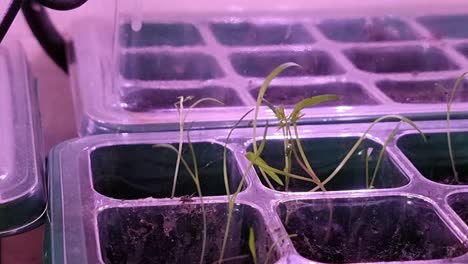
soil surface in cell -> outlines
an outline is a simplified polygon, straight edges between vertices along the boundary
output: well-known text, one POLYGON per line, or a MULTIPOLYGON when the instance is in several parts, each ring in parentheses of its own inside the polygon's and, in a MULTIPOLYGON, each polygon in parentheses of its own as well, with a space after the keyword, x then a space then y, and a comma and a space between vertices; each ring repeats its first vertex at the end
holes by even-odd
MULTIPOLYGON (((181 206, 120 208, 109 209, 100 214, 98 221, 101 246, 104 262, 110 264, 137 263, 141 264, 160 263, 199 263, 202 251, 203 231, 203 215, 200 205, 186 203, 181 206)), ((258 213, 251 207, 239 205, 235 207, 224 257, 227 263, 254 263, 248 245, 249 229, 254 228, 258 258, 264 262, 268 251, 272 244, 267 234, 262 220, 258 213)), ((213 263, 219 259, 223 241, 227 218, 227 204, 205 204, 205 208, 207 223, 207 236, 204 263, 213 263)), ((272 263, 277 259, 276 252, 270 256, 268 263, 272 263)))
POLYGON ((390 197, 386 198, 374 198, 362 199, 355 202, 351 199, 347 199, 312 201, 295 201, 284 204, 278 209, 283 222, 289 234, 296 234, 297 237, 292 238, 295 247, 299 254, 312 260, 328 263, 334 263, 425 260, 434 259, 448 259, 462 255, 468 251, 452 233, 429 205, 421 200, 411 199, 400 197, 390 197))
POLYGON ((464 222, 468 225, 468 193, 459 193, 454 195, 449 198, 449 203, 452 208, 464 222))

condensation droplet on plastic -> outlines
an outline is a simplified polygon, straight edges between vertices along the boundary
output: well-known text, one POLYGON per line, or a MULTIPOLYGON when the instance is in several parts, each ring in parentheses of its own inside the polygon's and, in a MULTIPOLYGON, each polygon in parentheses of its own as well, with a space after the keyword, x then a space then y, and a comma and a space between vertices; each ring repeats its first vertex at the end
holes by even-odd
POLYGON ((131 20, 131 28, 134 32, 138 32, 141 30, 143 22, 143 13, 142 13, 144 8, 143 3, 141 0, 134 0, 132 10, 133 8, 133 12, 131 20))
POLYGON ((142 27, 142 23, 141 19, 132 19, 131 24, 131 29, 135 32, 136 32, 140 31, 142 27))

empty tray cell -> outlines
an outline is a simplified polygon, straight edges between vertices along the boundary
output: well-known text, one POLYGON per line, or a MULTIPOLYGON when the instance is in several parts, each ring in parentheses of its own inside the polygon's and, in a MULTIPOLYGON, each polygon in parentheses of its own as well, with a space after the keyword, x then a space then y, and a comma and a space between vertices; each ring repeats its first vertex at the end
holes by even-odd
POLYGON ((374 17, 370 18, 349 19, 339 20, 327 20, 318 25, 319 28, 327 38, 340 42, 373 42, 394 41, 415 40, 417 37, 413 30, 404 22, 397 18, 391 17, 374 17))
POLYGON ((468 225, 468 193, 456 193, 458 194, 454 194, 449 197, 448 202, 453 210, 457 213, 460 218, 468 225))
POLYGON ((244 76, 253 77, 265 78, 273 69, 281 64, 288 62, 294 62, 302 66, 302 68, 291 68, 287 69, 280 74, 279 77, 297 76, 342 74, 344 72, 326 52, 316 50, 312 51, 308 50, 309 51, 280 51, 251 53, 236 53, 231 56, 231 62, 237 73, 244 76))
POLYGON ((454 177, 454 173, 447 141, 447 133, 436 133, 426 134, 427 138, 425 143, 419 134, 411 134, 403 136, 398 140, 397 144, 400 149, 425 178, 438 183, 458 185, 461 184, 468 184, 468 153, 465 147, 468 141, 468 133, 464 132, 451 132, 450 135, 455 168, 459 178, 454 177))
MULTIPOLYGON (((140 207, 122 208, 114 208, 106 209, 98 215, 98 225, 101 250, 104 263, 108 264, 139 263, 199 263, 202 251, 203 231, 203 215, 200 205, 190 204, 176 206, 140 207)), ((239 204, 235 206, 224 257, 224 263, 254 263, 248 245, 250 227, 254 229, 257 259, 258 263, 266 263, 268 251, 272 246, 271 240, 266 230, 266 226, 259 212, 250 206, 239 204)), ((207 235, 206 246, 203 263, 216 263, 219 259, 227 222, 228 204, 205 204, 207 227, 207 235)), ((277 259, 277 253, 273 251, 268 258, 268 263, 274 263, 277 259)))
POLYGON ((277 210, 288 233, 298 235, 292 238, 293 244, 300 255, 311 260, 327 263, 335 263, 397 261, 441 259, 447 259, 459 256, 468 251, 439 217, 430 204, 422 200, 404 197, 374 197, 370 198, 346 198, 330 200, 304 200, 292 201, 281 204, 277 210))
POLYGON ((126 53, 121 56, 120 67, 120 71, 124 78, 128 79, 143 80, 147 81, 154 80, 207 80, 221 77, 224 75, 214 58, 206 54, 182 52, 176 53, 151 53, 126 53))
POLYGON ((233 46, 249 46, 262 45, 301 44, 313 42, 313 39, 303 26, 299 24, 256 24, 244 22, 238 23, 220 23, 212 24, 211 28, 215 35, 218 41, 224 45, 233 46))
POLYGON ((468 38, 468 29, 466 26, 468 23, 468 15, 454 15, 452 16, 430 16, 419 18, 418 20, 431 31, 434 37, 439 38, 468 38))
POLYGON ((236 91, 230 88, 214 86, 207 87, 182 89, 178 88, 170 89, 150 89, 146 88, 142 89, 135 89, 122 97, 122 101, 124 104, 125 109, 130 111, 141 112, 149 111, 155 109, 175 109, 174 103, 178 102, 180 96, 193 96, 193 99, 188 101, 184 104, 188 106, 203 98, 211 97, 223 102, 223 105, 212 101, 206 101, 199 104, 195 107, 200 108, 227 106, 239 106, 243 105, 242 101, 239 97, 236 91))
MULTIPOLYGON (((376 101, 365 92, 359 84, 346 82, 332 82, 334 83, 315 84, 300 86, 287 85, 283 86, 275 85, 269 87, 266 92, 264 98, 275 105, 283 104, 287 106, 293 106, 303 99, 314 96, 326 94, 334 94, 339 96, 338 100, 331 101, 319 104, 315 107, 327 106, 356 105, 371 105, 376 104, 376 101)), ((249 93, 255 98, 257 98, 260 87, 252 90, 249 93)))
MULTIPOLYGON (((151 144, 130 144, 128 145, 115 145, 96 148, 91 154, 91 164, 93 184, 96 191, 106 196, 118 199, 137 199, 150 197, 159 198, 170 197, 173 184, 177 155, 172 149, 156 147, 151 144)), ((224 146, 213 143, 198 142, 193 144, 203 196, 211 196, 224 195, 225 191, 223 175, 223 160, 224 146)), ((198 196, 195 183, 181 161, 178 175, 175 196, 198 196)), ((232 154, 228 150, 227 163, 227 168, 229 175, 229 182, 232 192, 236 190, 241 178, 236 162, 232 154)), ((192 156, 188 144, 183 144, 182 157, 186 160, 192 171, 194 172, 192 156)), ((179 144, 173 144, 177 149, 179 144)))
POLYGON ((131 24, 123 24, 120 28, 120 45, 127 47, 165 46, 190 46, 203 44, 203 41, 199 32, 193 24, 183 23, 172 23, 168 24, 160 23, 142 23, 140 30, 133 30, 131 24))
POLYGON ((420 72, 454 70, 459 68, 445 56, 442 51, 436 48, 428 48, 413 46, 401 46, 402 47, 362 48, 356 48, 345 51, 345 55, 350 59, 355 66, 361 70, 376 73, 402 73, 406 72, 416 74, 420 72))
MULTIPOLYGON (((450 94, 455 81, 454 79, 445 79, 443 80, 406 81, 401 81, 385 80, 377 82, 377 87, 395 102, 404 103, 420 104, 447 103, 450 94)), ((456 90, 453 102, 464 102, 468 101, 468 87, 467 82, 464 81, 456 90)))
MULTIPOLYGON (((368 188, 372 185, 375 188, 393 188, 402 186, 408 183, 408 180, 385 154, 382 159, 375 178, 373 176, 381 147, 380 145, 370 140, 365 139, 341 170, 333 179, 324 186, 327 191, 350 190, 364 189, 368 188), (366 178, 366 162, 368 175, 366 178)), ((322 181, 329 176, 346 156, 358 139, 358 137, 338 137, 336 138, 323 138, 301 139, 301 144, 311 166, 315 173, 322 181)), ((267 140, 266 144, 261 156, 268 165, 281 170, 285 167, 284 140, 267 140)), ((287 185, 283 176, 284 187, 280 185, 273 180, 269 179, 275 189, 279 191, 290 191, 294 192, 305 191, 309 191, 318 185, 314 183, 298 179, 291 179, 287 185)), ((289 142, 293 145, 298 158, 296 159, 292 150, 291 159, 291 173, 305 177, 311 178, 307 172, 303 170, 298 162, 300 156, 297 146, 294 142, 289 142)), ((265 186, 268 186, 261 173, 257 167, 256 169, 257 175, 265 186)), ((251 145, 248 150, 252 149, 251 145)))

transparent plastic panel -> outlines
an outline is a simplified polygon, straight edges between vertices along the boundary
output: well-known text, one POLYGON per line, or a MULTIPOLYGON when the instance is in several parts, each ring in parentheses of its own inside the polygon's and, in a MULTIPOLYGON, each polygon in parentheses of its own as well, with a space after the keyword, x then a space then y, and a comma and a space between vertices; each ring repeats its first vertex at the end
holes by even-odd
POLYGON ((42 138, 40 129, 37 96, 32 87, 32 78, 29 74, 27 62, 19 43, 9 42, 4 46, 0 47, 0 147, 2 151, 0 158, 0 214, 3 218, 0 222, 0 236, 10 235, 26 231, 38 225, 45 210, 45 201, 42 170, 42 151, 41 144, 42 138))
MULTIPOLYGON (((1 184, 4 186, 3 189, 7 190, 14 186, 14 182, 18 180, 13 177, 15 171, 14 162, 15 152, 14 143, 12 139, 13 135, 13 121, 11 113, 13 112, 11 89, 10 90, 11 83, 8 71, 8 62, 6 59, 6 51, 0 49, 0 63, 1 87, 5 87, 0 90, 1 92, 0 100, 2 100, 0 107, 2 108, 0 118, 0 141, 1 149, 5 151, 6 155, 1 155, 0 160, 0 174, 1 184)), ((2 193, 3 200, 9 196, 2 193)))
MULTIPOLYGON (((399 8, 397 4, 378 8, 366 1, 339 8, 334 3, 309 3, 305 1, 293 1, 284 6, 266 2, 222 1, 199 6, 180 0, 172 5, 163 1, 138 0, 134 1, 123 0, 116 3, 116 15, 113 20, 96 27, 80 25, 80 29, 73 33, 75 63, 72 67, 75 81, 80 134, 90 134, 115 131, 145 131, 177 129, 180 118, 175 104, 183 97, 184 108, 188 108, 198 100, 205 98, 213 98, 223 103, 204 103, 191 110, 187 118, 197 128, 218 127, 234 123, 249 109, 256 105, 259 88, 270 72, 283 63, 293 62, 301 66, 288 68, 276 76, 267 90, 265 99, 277 106, 284 102, 287 112, 303 99, 324 94, 336 94, 340 100, 318 104, 303 110, 302 122, 309 123, 356 121, 369 121, 386 114, 400 114, 416 119, 442 119, 445 114, 448 97, 456 79, 468 66, 468 36, 463 26, 468 14, 468 8, 454 2, 441 9, 415 2, 416 7, 399 8)), ((452 111, 455 116, 466 117, 468 106, 464 99, 464 89, 460 88, 454 97, 452 111)), ((277 121, 265 102, 260 101, 259 120, 277 121)))

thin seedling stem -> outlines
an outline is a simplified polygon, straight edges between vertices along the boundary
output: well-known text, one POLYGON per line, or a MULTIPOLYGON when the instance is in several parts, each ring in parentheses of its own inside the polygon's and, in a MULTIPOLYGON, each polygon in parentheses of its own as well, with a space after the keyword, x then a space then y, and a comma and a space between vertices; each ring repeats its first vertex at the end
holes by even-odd
POLYGON ((305 164, 308 170, 306 170, 306 171, 310 172, 311 177, 317 181, 317 183, 316 183, 318 186, 322 191, 326 191, 325 187, 324 187, 319 178, 314 171, 308 160, 302 145, 302 143, 300 139, 297 126, 297 122, 294 122, 293 124, 294 132, 296 140, 297 147, 300 154, 300 155, 304 161, 305 164))
POLYGON ((457 78, 455 82, 447 102, 447 114, 446 118, 447 126, 447 140, 450 160, 454 178, 457 183, 459 182, 459 178, 458 173, 456 169, 455 159, 454 158, 452 145, 451 138, 451 130, 450 121, 451 107, 455 96, 456 90, 460 85, 464 78, 468 73, 468 72, 464 72, 457 78))
MULTIPOLYGON (((194 182, 198 193, 200 198, 200 203, 202 212, 203 222, 203 228, 202 249, 200 261, 200 264, 204 264, 204 259, 206 244, 207 230, 206 215, 200 183, 198 176, 199 175, 195 175, 188 164, 182 156, 175 147, 170 144, 157 144, 152 147, 159 148, 165 148, 173 150, 175 152, 180 156, 180 160, 184 166, 194 182)), ((191 157, 196 159, 196 157, 191 157)))
POLYGON ((255 235, 254 230, 255 229, 251 228, 249 230, 249 239, 248 243, 249 249, 251 253, 253 260, 254 264, 257 264, 257 255, 256 250, 257 252, 255 241, 255 235))
POLYGON ((200 261, 200 264, 204 264, 204 258, 206 249, 207 231, 207 221, 206 212, 203 200, 203 198, 198 171, 198 164, 195 152, 191 140, 189 131, 187 131, 187 138, 189 146, 190 151, 191 153, 194 170, 196 181, 196 188, 200 195, 200 203, 202 211, 203 223, 203 228, 202 249, 200 261))
POLYGON ((238 188, 232 198, 230 195, 230 191, 229 180, 227 169, 227 147, 230 138, 233 132, 238 126, 254 109, 251 109, 245 113, 233 126, 230 130, 227 136, 224 147, 223 158, 223 171, 224 181, 226 192, 228 199, 228 211, 227 222, 222 244, 219 260, 216 262, 222 263, 227 242, 230 226, 232 220, 232 216, 236 197, 242 188, 246 176, 252 166, 250 166, 244 173, 242 177, 241 182, 238 187, 238 188))
MULTIPOLYGON (((223 240, 220 256, 218 263, 222 263, 223 261, 224 254, 227 243, 228 235, 232 218, 233 211, 235 203, 237 196, 240 192, 242 189, 246 176, 250 171, 253 167, 253 163, 251 162, 244 173, 243 174, 240 182, 236 191, 232 196, 228 196, 228 200, 229 206, 227 223, 223 240)), ((261 155, 262 152, 264 148, 265 142, 266 141, 263 141, 258 149, 257 155, 261 155)), ((232 131, 237 127, 238 123, 230 130, 232 131)), ((245 116, 238 121, 240 122, 245 116)), ((227 139, 226 143, 229 140, 227 139)), ((227 177, 224 178, 227 179, 227 177)))
MULTIPOLYGON (((289 148, 290 150, 289 141, 289 137, 287 133, 287 124, 285 124, 285 127, 282 127, 283 139, 284 157, 284 161, 285 165, 284 166, 284 171, 289 173, 291 171, 290 158, 290 153, 289 148)), ((289 189, 289 178, 287 175, 285 178, 285 191, 287 192, 289 189)))
MULTIPOLYGON (((309 170, 306 166, 300 159, 294 147, 292 150, 292 151, 295 158, 301 168, 314 180, 314 183, 318 185, 320 181, 313 171, 309 171, 309 170)), ((326 191, 326 189, 321 184, 321 189, 322 191, 326 191)))
POLYGON ((191 109, 195 107, 199 104, 206 101, 211 101, 223 105, 223 103, 216 99, 208 97, 204 98, 198 100, 190 106, 188 111, 185 114, 184 109, 184 102, 191 100, 194 97, 190 96, 184 97, 180 96, 178 101, 175 106, 179 113, 179 137, 178 152, 178 156, 176 161, 176 165, 174 173, 173 186, 172 184, 171 198, 174 198, 176 189, 178 175, 179 171, 181 154, 182 154, 183 138, 184 127, 185 121, 191 109))
POLYGON ((179 171, 182 149, 183 141, 184 119, 185 120, 184 116, 185 114, 183 110, 184 110, 183 103, 184 105, 184 97, 180 95, 178 105, 179 103, 179 107, 178 108, 176 103, 176 107, 179 113, 179 136, 178 153, 174 174, 172 189, 171 194, 171 198, 174 198, 176 189, 176 185, 179 171))
POLYGON ((374 184, 377 174, 378 171, 380 167, 381 162, 383 159, 385 152, 386 149, 388 145, 393 139, 398 131, 401 124, 401 120, 400 122, 398 122, 396 126, 391 133, 384 143, 381 150, 380 150, 379 154, 373 174, 369 185, 368 188, 373 188, 375 187, 374 184))
MULTIPOLYGON (((288 62, 280 65, 273 70, 265 79, 261 86, 257 97, 255 109, 253 123, 252 121, 253 127, 253 151, 256 155, 258 149, 256 141, 257 133, 256 129, 260 106, 265 94, 267 89, 272 81, 282 72, 288 68, 293 67, 302 67, 297 64, 292 62, 288 62)), ((263 177, 267 179, 267 178, 261 167, 259 169, 263 177)), ((269 183, 271 189, 274 189, 270 182, 267 180, 267 183, 269 183)))
MULTIPOLYGON (((388 119, 397 119, 404 122, 408 124, 418 131, 422 137, 425 142, 426 138, 424 134, 414 122, 407 118, 403 116, 399 115, 385 115, 375 120, 371 124, 352 147, 345 157, 335 169, 321 184, 326 185, 330 181, 338 174, 354 153, 360 145, 364 140, 367 135, 370 131, 376 124, 388 119)), ((315 191, 319 189, 316 187, 310 191, 315 191)))

